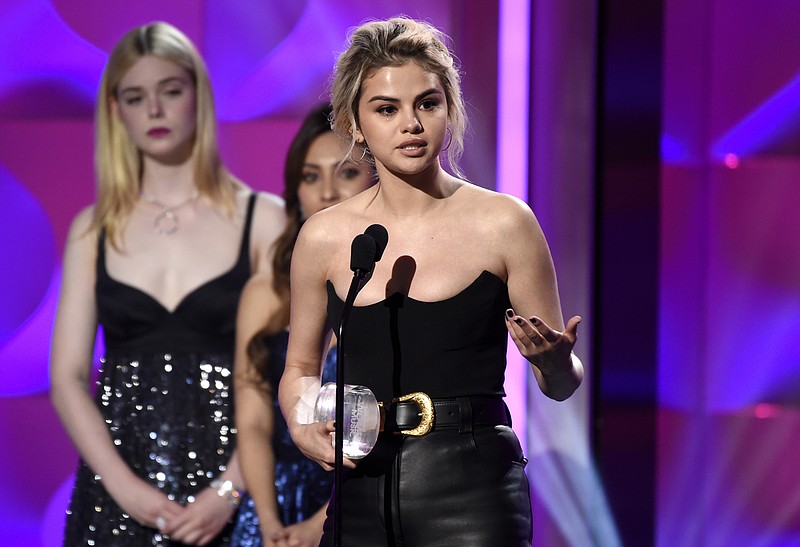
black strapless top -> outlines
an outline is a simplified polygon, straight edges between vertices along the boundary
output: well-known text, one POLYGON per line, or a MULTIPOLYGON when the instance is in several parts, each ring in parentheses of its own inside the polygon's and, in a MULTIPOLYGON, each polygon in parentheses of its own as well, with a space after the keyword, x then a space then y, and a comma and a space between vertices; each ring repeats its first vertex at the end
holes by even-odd
POLYGON ((173 311, 167 309, 148 293, 110 277, 106 269, 105 248, 105 232, 101 231, 98 244, 96 295, 99 322, 103 328, 107 355, 123 354, 128 351, 147 352, 216 351, 231 352, 235 342, 235 324, 236 312, 242 287, 251 274, 249 250, 250 246, 250 228, 256 195, 252 194, 249 199, 238 258, 235 264, 226 272, 204 283, 187 294, 173 311))
MULTIPOLYGON (((422 302, 398 293, 376 304, 352 308, 346 328, 344 344, 345 354, 344 366, 346 383, 364 385, 370 388, 379 400, 387 401, 397 396, 422 390, 435 399, 463 396, 505 396, 503 387, 506 361, 507 332, 504 319, 505 310, 510 307, 507 285, 491 272, 484 271, 469 286, 451 298, 434 302, 422 302)), ((343 305, 332 284, 328 280, 328 320, 336 332, 343 305)))

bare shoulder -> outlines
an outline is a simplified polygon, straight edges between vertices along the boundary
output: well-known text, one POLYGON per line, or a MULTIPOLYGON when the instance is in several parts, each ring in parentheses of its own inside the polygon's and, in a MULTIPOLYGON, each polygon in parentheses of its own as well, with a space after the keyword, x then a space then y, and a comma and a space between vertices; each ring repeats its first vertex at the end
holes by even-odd
POLYGON ((317 212, 304 222, 299 235, 298 240, 303 242, 307 245, 317 246, 336 243, 339 239, 338 235, 347 223, 344 215, 340 211, 336 210, 334 205, 334 207, 317 212))
POLYGON ((531 214, 531 210, 527 203, 521 199, 515 196, 492 190, 481 188, 477 189, 485 194, 485 198, 490 205, 507 214, 520 214, 527 215, 531 214))
POLYGON ((62 285, 79 286, 89 286, 94 284, 94 267, 98 254, 98 230, 93 225, 95 210, 94 206, 89 206, 80 211, 74 218, 70 227, 63 256, 63 278, 62 285))
POLYGON ((68 246, 76 244, 80 242, 95 242, 98 231, 92 226, 95 214, 95 206, 91 205, 84 208, 76 214, 71 223, 67 243, 68 246))
POLYGON ((89 229, 94 218, 95 210, 95 205, 90 205, 80 210, 75 216, 72 221, 71 230, 85 230, 89 229))
POLYGON ((243 301, 255 298, 260 299, 264 297, 267 293, 272 292, 272 276, 267 272, 257 272, 248 279, 243 288, 241 294, 241 298, 243 301))
POLYGON ((287 220, 283 199, 274 194, 266 192, 257 192, 254 208, 253 217, 253 221, 254 225, 253 230, 257 237, 262 238, 265 244, 269 244, 284 230, 287 220))
POLYGON ((256 199, 254 207, 254 220, 262 225, 277 225, 282 229, 285 223, 286 218, 283 199, 277 195, 267 192, 256 192, 256 199))
POLYGON ((284 207, 284 200, 279 196, 270 192, 258 191, 256 194, 256 206, 260 209, 274 211, 276 210, 283 211, 284 207))
POLYGON ((275 314, 281 310, 283 303, 280 297, 275 291, 272 284, 272 276, 265 272, 257 272, 246 282, 240 295, 239 306, 237 316, 237 335, 247 340, 271 321, 275 314))
POLYGON ((284 202, 282 198, 274 193, 263 191, 253 189, 245 183, 237 178, 233 179, 237 204, 247 203, 251 195, 255 194, 256 198, 255 207, 257 211, 263 209, 268 211, 283 210, 284 206, 284 202))
POLYGON ((240 297, 240 313, 248 314, 248 310, 260 317, 268 316, 276 310, 281 305, 280 298, 275 292, 273 285, 273 280, 270 268, 265 271, 257 272, 250 277, 243 287, 240 297))
POLYGON ((361 203, 361 194, 343 202, 334 205, 316 213, 304 222, 301 232, 305 232, 305 237, 320 243, 336 243, 342 240, 351 241, 353 233, 360 233, 364 228, 364 207, 361 203))
POLYGON ((292 263, 294 272, 296 263, 308 266, 302 269, 307 273, 314 272, 323 278, 328 279, 332 276, 337 264, 347 264, 349 260, 349 252, 354 235, 363 232, 366 226, 363 214, 357 213, 355 209, 348 207, 340 207, 347 202, 343 202, 313 214, 305 221, 300 231, 294 251, 292 263))
POLYGON ((495 229, 504 232, 518 233, 519 230, 534 229, 539 230, 538 222, 529 205, 517 197, 481 187, 467 182, 456 194, 463 192, 462 199, 465 211, 471 211, 471 215, 479 221, 483 220, 495 229))

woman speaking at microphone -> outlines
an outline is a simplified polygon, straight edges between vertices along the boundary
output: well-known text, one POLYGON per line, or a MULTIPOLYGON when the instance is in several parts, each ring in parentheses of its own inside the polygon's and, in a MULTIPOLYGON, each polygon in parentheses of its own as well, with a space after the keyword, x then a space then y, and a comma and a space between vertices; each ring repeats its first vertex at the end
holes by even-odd
MULTIPOLYGON (((307 423, 303 410, 311 403, 308 386, 317 383, 332 327, 337 325, 352 276, 349 266, 351 241, 373 223, 388 229, 388 246, 355 301, 347 322, 345 383, 367 386, 384 405, 386 421, 374 449, 360 461, 346 459, 341 501, 343 546, 430 545, 512 546, 532 544, 531 510, 524 456, 512 429, 503 391, 507 332, 527 360, 542 392, 555 400, 567 399, 582 383, 583 367, 573 353, 579 316, 564 324, 550 252, 536 218, 528 206, 513 197, 486 190, 463 179, 457 166, 466 123, 459 72, 440 32, 431 25, 405 18, 365 23, 351 34, 348 48, 337 59, 332 91, 334 128, 354 149, 361 144, 376 168, 379 184, 354 198, 314 215, 303 227, 294 252, 291 279, 291 324, 286 368, 280 384, 280 403, 297 446, 328 470, 336 459, 331 440, 334 422, 307 423), (420 408, 429 402, 434 412, 420 423, 420 408), (446 150, 452 174, 442 167, 439 156, 446 150), (399 401, 412 393, 418 402, 399 401)), ((333 509, 329 506, 322 546, 333 543, 333 509)))

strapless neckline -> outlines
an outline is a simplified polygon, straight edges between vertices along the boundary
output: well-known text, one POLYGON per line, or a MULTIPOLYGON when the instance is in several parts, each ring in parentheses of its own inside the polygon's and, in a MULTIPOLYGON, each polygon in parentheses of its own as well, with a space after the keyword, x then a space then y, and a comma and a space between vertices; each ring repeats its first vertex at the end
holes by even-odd
MULTIPOLYGON (((487 270, 483 270, 476 278, 465 287, 453 295, 444 299, 432 301, 419 300, 399 292, 395 292, 383 299, 373 303, 359 306, 354 306, 354 308, 366 309, 378 306, 383 306, 401 297, 404 301, 409 301, 423 305, 442 305, 464 296, 467 293, 473 290, 482 283, 486 279, 493 280, 502 285, 506 285, 497 275, 487 270)), ((329 294, 339 300, 339 302, 344 302, 335 290, 332 282, 328 279, 327 284, 329 294)))

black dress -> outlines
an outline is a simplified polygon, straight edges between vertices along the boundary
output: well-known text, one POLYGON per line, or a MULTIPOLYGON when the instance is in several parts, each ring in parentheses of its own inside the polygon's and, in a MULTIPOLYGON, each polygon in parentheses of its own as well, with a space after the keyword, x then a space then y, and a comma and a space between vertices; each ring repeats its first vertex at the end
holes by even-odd
MULTIPOLYGON (((439 302, 421 302, 398 293, 379 303, 352 309, 346 331, 345 383, 369 386, 379 401, 387 402, 401 395, 422 391, 435 400, 463 409, 458 427, 437 426, 424 437, 403 437, 390 432, 381 433, 373 451, 358 463, 355 470, 345 469, 342 490, 342 544, 348 547, 389 545, 407 547, 468 546, 530 546, 532 535, 530 493, 524 469, 527 462, 508 420, 505 425, 474 425, 469 416, 470 409, 487 401, 508 411, 502 403, 507 335, 503 314, 510 305, 506 283, 485 270, 472 284, 453 297, 439 302)), ((328 282, 328 318, 335 325, 344 304, 328 282)), ((333 504, 329 505, 322 546, 333 544, 333 504)))
MULTIPOLYGON (((98 245, 96 294, 99 322, 103 328, 106 351, 96 388, 95 401, 121 457, 136 474, 181 504, 186 505, 217 476, 224 471, 235 445, 235 432, 232 395, 232 370, 235 339, 235 320, 240 292, 251 273, 249 253, 251 220, 255 198, 253 194, 249 200, 237 262, 230 270, 195 289, 182 300, 174 311, 170 311, 145 292, 115 280, 108 275, 105 263, 105 235, 101 232, 98 245)), ((82 460, 79 465, 67 518, 64 545, 131 546, 178 546, 154 529, 142 526, 123 512, 106 491, 99 477, 82 460)), ((228 545, 232 523, 210 545, 228 545)))

